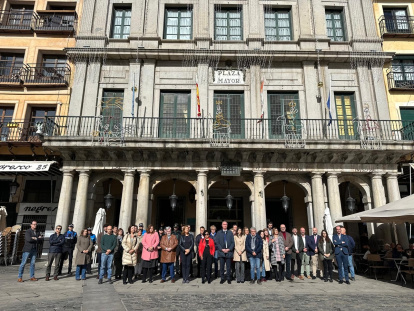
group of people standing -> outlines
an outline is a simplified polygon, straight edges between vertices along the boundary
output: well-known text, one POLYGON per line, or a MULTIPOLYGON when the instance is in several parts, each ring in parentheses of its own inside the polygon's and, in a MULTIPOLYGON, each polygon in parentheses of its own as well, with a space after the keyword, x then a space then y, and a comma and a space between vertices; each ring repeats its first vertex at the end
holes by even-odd
MULTIPOLYGON (((129 226, 125 235, 123 229, 104 224, 104 231, 95 237, 90 228, 82 230, 79 236, 73 230, 73 225, 69 225, 69 230, 61 235, 62 227, 57 225, 56 231, 49 239, 50 247, 46 272, 46 281, 50 280, 51 266, 55 261, 54 280, 58 280, 65 258, 69 259, 68 274, 71 274, 73 251, 76 250, 76 280, 86 279, 86 272, 91 273, 92 250, 96 249, 98 268, 98 283, 102 284, 105 277, 112 284, 112 274, 117 279, 122 279, 124 284, 132 283, 141 277, 142 282, 152 283, 154 274, 159 268, 161 276, 161 283, 167 282, 167 273, 170 277, 169 281, 175 283, 179 274, 184 284, 190 282, 190 276, 193 272, 193 259, 197 258, 197 272, 203 283, 211 283, 213 275, 216 279, 220 271, 220 284, 231 283, 234 276, 237 283, 245 283, 246 264, 250 266, 250 284, 261 284, 274 277, 276 282, 297 279, 316 279, 318 269, 322 280, 333 282, 333 261, 335 257, 338 266, 339 282, 350 284, 348 270, 351 272, 351 279, 356 280, 352 263, 352 254, 355 243, 351 237, 346 235, 346 229, 340 226, 336 227, 336 233, 331 240, 324 229, 319 236, 317 228, 313 228, 312 235, 307 236, 305 228, 300 228, 300 232, 294 227, 291 233, 287 233, 285 224, 280 226, 280 231, 269 222, 267 228, 258 231, 254 228, 240 228, 235 225, 229 230, 227 221, 223 221, 221 230, 217 232, 215 226, 210 226, 210 231, 200 226, 200 233, 196 236, 190 232, 190 226, 184 224, 180 231, 178 226, 162 228, 157 232, 151 224, 145 231, 142 224, 129 226)), ((37 245, 43 238, 36 230, 37 223, 33 221, 30 229, 26 231, 22 262, 20 266, 18 282, 22 282, 23 271, 27 260, 31 257, 31 280, 35 282, 34 267, 37 245)))

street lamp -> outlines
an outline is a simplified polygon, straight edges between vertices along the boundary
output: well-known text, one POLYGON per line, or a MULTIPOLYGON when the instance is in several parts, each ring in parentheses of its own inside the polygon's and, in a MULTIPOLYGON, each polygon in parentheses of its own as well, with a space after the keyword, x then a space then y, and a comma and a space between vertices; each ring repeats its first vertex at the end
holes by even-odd
POLYGON ((109 182, 109 188, 108 193, 104 198, 105 207, 108 209, 111 208, 114 198, 110 192, 112 191, 110 191, 111 189, 111 184, 112 180, 110 177, 109 182))
POLYGON ((286 197, 286 192, 285 190, 287 181, 285 180, 283 180, 284 186, 284 194, 282 198, 281 197, 282 205, 282 206, 286 213, 287 213, 288 207, 289 209, 289 203, 290 199, 287 195, 286 197))
POLYGON ((16 193, 19 186, 20 186, 18 182, 17 184, 16 178, 17 180, 17 175, 14 180, 9 184, 10 190, 10 196, 14 196, 16 193))
POLYGON ((226 204, 229 210, 231 210, 231 209, 233 205, 233 198, 230 193, 230 190, 229 185, 230 179, 226 180, 228 181, 228 195, 226 197, 226 204))
POLYGON ((354 212, 355 208, 355 199, 351 197, 350 190, 350 186, 349 188, 350 182, 348 182, 348 198, 346 199, 347 205, 348 210, 352 213, 354 212))
POLYGON ((173 187, 173 194, 169 197, 170 203, 170 205, 172 209, 172 211, 174 211, 177 205, 178 198, 175 194, 175 187, 176 179, 173 179, 174 182, 173 187))

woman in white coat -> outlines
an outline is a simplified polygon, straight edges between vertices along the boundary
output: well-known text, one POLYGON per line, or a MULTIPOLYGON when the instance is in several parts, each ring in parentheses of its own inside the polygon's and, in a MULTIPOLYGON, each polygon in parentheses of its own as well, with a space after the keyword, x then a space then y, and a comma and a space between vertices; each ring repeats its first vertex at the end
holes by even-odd
POLYGON ((124 237, 122 243, 123 250, 122 261, 122 265, 124 266, 123 277, 123 285, 127 284, 127 277, 129 284, 133 284, 132 278, 134 274, 134 268, 137 263, 137 252, 139 244, 137 239, 134 235, 134 227, 129 225, 128 232, 124 237))

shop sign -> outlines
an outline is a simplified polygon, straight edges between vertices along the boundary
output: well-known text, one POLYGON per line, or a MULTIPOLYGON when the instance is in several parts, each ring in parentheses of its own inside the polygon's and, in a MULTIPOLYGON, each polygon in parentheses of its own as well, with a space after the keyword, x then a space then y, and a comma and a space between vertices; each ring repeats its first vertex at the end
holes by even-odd
POLYGON ((53 215, 57 213, 58 205, 58 203, 20 203, 19 211, 19 215, 49 215, 53 214, 53 215))

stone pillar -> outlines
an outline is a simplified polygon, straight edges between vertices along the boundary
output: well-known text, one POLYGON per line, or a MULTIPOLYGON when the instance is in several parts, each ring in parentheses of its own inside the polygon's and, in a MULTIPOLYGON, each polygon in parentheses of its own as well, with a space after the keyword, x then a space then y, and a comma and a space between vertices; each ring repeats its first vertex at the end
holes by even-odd
POLYGON ((69 111, 68 116, 82 116, 82 106, 85 88, 85 84, 87 69, 87 62, 77 62, 75 66, 75 73, 73 83, 72 90, 70 98, 69 111))
POLYGON ((144 35, 146 37, 158 37, 158 19, 160 14, 159 13, 159 2, 161 1, 148 1, 146 10, 147 14, 146 18, 145 16, 144 35))
MULTIPOLYGON (((398 200, 401 199, 398 182, 397 175, 396 173, 388 173, 386 175, 387 189, 389 201, 390 203, 398 200)), ((406 229, 405 224, 397 224, 396 226, 397 232, 398 242, 402 245, 404 249, 408 249, 409 245, 408 237, 406 229)))
POLYGON ((336 223, 335 221, 343 216, 342 214, 342 210, 340 196, 338 178, 338 174, 334 172, 329 172, 325 175, 327 175, 328 197, 330 210, 333 226, 334 227, 339 224, 343 224, 341 223, 336 223))
POLYGON ((140 174, 140 178, 138 192, 138 201, 137 205, 136 220, 135 222, 138 226, 139 222, 144 224, 144 228, 146 228, 148 221, 149 200, 150 182, 149 183, 150 176, 149 171, 141 171, 140 174))
POLYGON ((308 224, 308 234, 312 234, 312 230, 314 226, 313 209, 313 205, 311 201, 309 201, 308 203, 307 201, 307 206, 308 224))
POLYGON ((305 38, 311 38, 312 36, 312 29, 313 29, 311 21, 311 14, 312 14, 310 6, 310 1, 308 0, 298 0, 298 10, 300 13, 300 21, 299 25, 300 29, 300 39, 305 38))
MULTIPOLYGON (((154 113, 154 91, 155 75, 155 71, 156 59, 145 59, 142 69, 142 73, 143 79, 141 79, 142 83, 140 93, 141 91, 141 96, 142 104, 139 108, 139 117, 152 117, 159 116, 159 114, 154 113)), ((159 105, 157 102, 157 107, 159 105)))
POLYGON ((85 228, 87 208, 87 199, 90 171, 88 170, 84 170, 79 172, 79 179, 77 188, 75 204, 73 218, 72 222, 74 225, 74 230, 80 234, 81 230, 85 228))
POLYGON ((324 211, 324 200, 323 189, 322 178, 321 173, 312 173, 311 179, 312 193, 313 205, 314 225, 318 230, 319 233, 324 227, 323 223, 324 211))
POLYGON ((60 225, 62 226, 63 230, 67 230, 69 223, 69 219, 71 199, 73 183, 74 171, 70 170, 63 170, 63 177, 58 206, 56 218, 55 226, 60 225))
MULTIPOLYGON (((374 172, 371 176, 371 185, 373 197, 374 208, 380 207, 386 204, 385 190, 383 185, 382 178, 382 173, 374 172)), ((378 238, 382 238, 386 244, 392 242, 391 232, 389 224, 378 224, 377 230, 378 238)))
POLYGON ((266 226, 266 209, 265 202, 264 179, 264 175, 263 177, 264 172, 256 172, 254 176, 254 201, 255 221, 255 225, 258 230, 260 230, 257 228, 265 228, 266 226))
POLYGON ((135 170, 127 170, 124 174, 124 179, 122 195, 121 206, 119 220, 119 227, 127 230, 128 226, 132 224, 131 220, 132 212, 133 197, 134 191, 134 186, 135 170))
POLYGON ((317 72, 315 69, 315 61, 302 61, 303 67, 304 77, 305 91, 306 89, 305 96, 306 101, 308 104, 306 110, 307 117, 310 119, 324 119, 324 109, 322 104, 317 104, 317 98, 319 95, 317 88, 315 86, 318 80, 317 72), (315 109, 314 107, 320 107, 315 109))
POLYGON ((100 79, 101 71, 102 67, 100 61, 96 61, 88 64, 87 71, 87 75, 85 83, 85 87, 83 101, 82 112, 82 116, 91 116, 100 115, 101 111, 97 111, 97 99, 99 96, 100 84, 98 83, 100 79))
POLYGON ((198 171, 197 180, 197 190, 196 213, 196 225, 195 232, 198 232, 198 229, 202 226, 207 227, 207 193, 208 189, 207 184, 207 171, 198 171))

